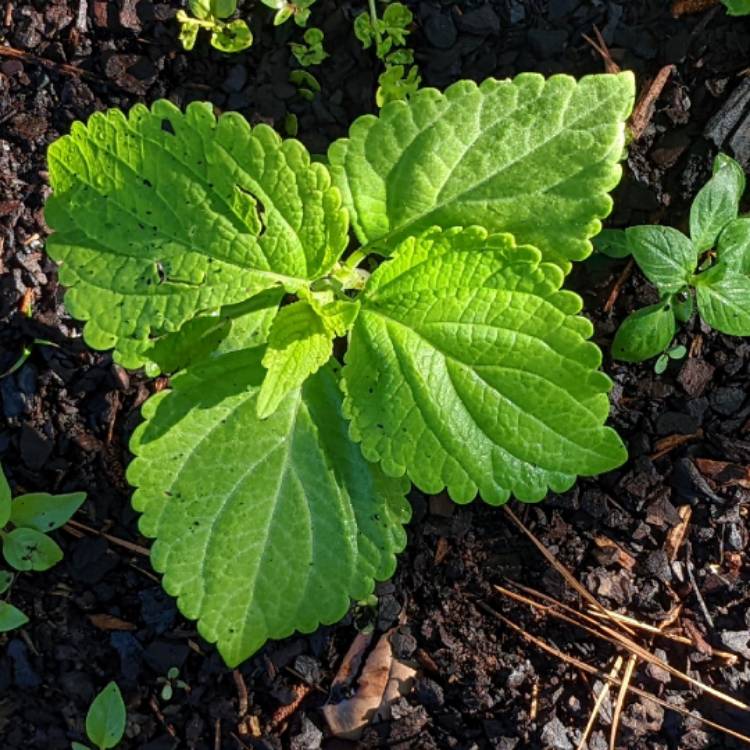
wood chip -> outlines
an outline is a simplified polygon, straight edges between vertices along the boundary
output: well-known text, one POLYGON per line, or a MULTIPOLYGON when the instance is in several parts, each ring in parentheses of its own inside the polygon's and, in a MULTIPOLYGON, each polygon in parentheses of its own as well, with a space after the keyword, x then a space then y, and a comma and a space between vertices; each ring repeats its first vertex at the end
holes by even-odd
POLYGON ((750 489, 750 467, 724 461, 697 458, 693 461, 701 473, 706 477, 717 483, 720 487, 739 486, 746 489, 750 489))
POLYGON ((89 620, 96 628, 105 631, 133 631, 137 629, 136 625, 109 614, 103 613, 87 615, 89 620))
POLYGON ((636 565, 637 560, 623 548, 613 540, 601 534, 594 535, 594 542, 599 549, 611 551, 613 554, 613 560, 627 570, 632 571, 636 565))
POLYGON ((680 517, 680 522, 671 528, 668 532, 664 547, 668 558, 671 562, 675 560, 679 550, 685 539, 692 513, 692 508, 688 505, 682 505, 677 510, 680 517))

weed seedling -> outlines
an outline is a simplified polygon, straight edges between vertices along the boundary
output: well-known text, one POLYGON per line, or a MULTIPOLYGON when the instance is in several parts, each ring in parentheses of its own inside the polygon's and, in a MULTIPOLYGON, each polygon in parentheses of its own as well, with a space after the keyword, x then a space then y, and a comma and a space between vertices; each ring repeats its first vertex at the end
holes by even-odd
MULTIPOLYGON (((613 356, 620 360, 637 362, 661 355, 672 341, 679 323, 688 321, 695 308, 703 321, 721 333, 739 336, 750 336, 750 218, 738 218, 740 201, 745 188, 745 175, 739 163, 721 153, 714 162, 713 175, 696 196, 690 211, 690 237, 671 227, 652 225, 632 227, 624 231, 625 246, 645 275, 657 288, 660 294, 660 302, 633 312, 618 329, 612 347, 613 356)), ((612 240, 607 247, 622 246, 622 242, 612 240)))
POLYGON ((228 53, 238 52, 251 46, 253 41, 253 36, 246 22, 242 19, 228 20, 236 11, 238 0, 187 0, 191 16, 183 10, 178 10, 176 18, 180 25, 180 40, 185 50, 193 50, 200 29, 204 29, 210 32, 210 43, 217 50, 228 53))
MULTIPOLYGON (((92 703, 87 714, 85 726, 88 740, 99 750, 109 750, 116 747, 121 741, 124 736, 127 716, 126 709, 119 687, 115 682, 110 682, 96 697, 92 703)), ((72 742, 72 750, 90 750, 89 746, 76 742, 72 742)))

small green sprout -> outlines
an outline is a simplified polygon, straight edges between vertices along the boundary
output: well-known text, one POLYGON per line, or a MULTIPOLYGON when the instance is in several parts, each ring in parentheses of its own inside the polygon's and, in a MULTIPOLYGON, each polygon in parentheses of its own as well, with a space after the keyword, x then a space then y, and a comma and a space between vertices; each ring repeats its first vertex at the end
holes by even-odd
POLYGON ((385 70, 379 77, 379 86, 376 92, 376 103, 380 108, 390 101, 409 98, 418 88, 421 80, 417 67, 413 65, 413 52, 405 47, 410 25, 413 21, 413 14, 406 6, 398 2, 390 4, 383 13, 382 18, 378 16, 374 0, 369 0, 369 13, 363 13, 357 16, 354 23, 354 32, 366 50, 374 46, 376 56, 385 64, 385 70))
POLYGON ((319 64, 329 56, 323 46, 324 34, 319 28, 311 27, 305 31, 303 38, 305 43, 291 43, 290 46, 294 56, 301 66, 306 67, 319 64))
POLYGON ((681 345, 677 345, 660 354, 655 363, 654 370, 656 374, 660 374, 664 373, 670 360, 679 360, 684 358, 687 352, 686 346, 681 345))
POLYGON ((166 703, 170 701, 173 697, 175 688, 189 692, 190 688, 188 684, 179 678, 179 668, 172 666, 167 672, 166 677, 157 677, 157 683, 162 685, 160 693, 161 700, 166 703))
POLYGON ((298 94, 306 100, 311 101, 315 98, 316 94, 320 93, 321 87, 316 78, 310 72, 303 70, 294 70, 289 73, 289 80, 293 85, 297 87, 298 94))
POLYGON ((310 13, 310 8, 316 0, 298 0, 293 3, 286 0, 260 0, 264 5, 276 11, 273 22, 275 26, 281 25, 291 18, 293 18, 295 23, 300 27, 304 27, 309 19, 310 13))
POLYGON ((236 12, 237 0, 188 0, 188 6, 192 16, 183 10, 179 10, 176 17, 181 27, 179 37, 185 50, 192 50, 195 44, 199 30, 203 28, 211 32, 210 43, 217 50, 229 53, 238 52, 250 47, 253 41, 252 33, 244 20, 240 19, 230 21, 226 20, 236 12))
MULTIPOLYGON (((624 245, 648 279, 660 292, 660 302, 633 312, 618 329, 612 347, 613 357, 625 361, 638 362, 661 355, 675 336, 678 322, 688 322, 696 305, 701 319, 719 332, 739 336, 750 336, 750 218, 738 217, 740 201, 745 189, 745 175, 739 163, 724 154, 719 154, 714 162, 713 175, 696 196, 690 211, 690 238, 674 228, 655 225, 631 227, 624 232, 624 245)), ((610 232, 603 246, 608 254, 622 251, 623 241, 610 232)))
MULTIPOLYGON (((63 557, 63 551, 47 534, 65 524, 83 503, 86 497, 85 493, 77 493, 55 496, 44 493, 34 493, 22 495, 12 500, 10 488, 4 473, 0 467, 0 538, 5 562, 18 571, 45 571, 57 564, 63 557)), ((26 616, 6 601, 0 603, 0 632, 7 632, 28 622, 26 616)), ((0 571, 0 595, 9 592, 14 579, 8 571, 0 571)))

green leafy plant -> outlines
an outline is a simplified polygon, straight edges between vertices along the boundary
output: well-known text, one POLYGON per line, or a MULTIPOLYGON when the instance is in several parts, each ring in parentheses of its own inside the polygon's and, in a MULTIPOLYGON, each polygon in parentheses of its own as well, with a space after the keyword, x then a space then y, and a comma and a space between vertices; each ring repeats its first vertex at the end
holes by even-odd
POLYGON ((167 672, 166 677, 157 677, 157 683, 161 685, 160 696, 163 702, 168 702, 173 698, 175 689, 190 691, 189 685, 179 677, 180 672, 178 667, 171 667, 167 672))
POLYGON ((560 289, 573 261, 587 258, 621 173, 625 123, 635 95, 632 75, 572 77, 523 74, 512 80, 456 83, 443 93, 429 88, 357 120, 324 160, 312 160, 302 144, 229 112, 216 119, 209 104, 193 103, 184 114, 167 101, 94 115, 50 146, 49 254, 59 262, 69 312, 85 322, 84 339, 127 367, 174 373, 169 388, 148 399, 130 445, 135 457, 127 472, 143 534, 154 538, 152 561, 168 591, 230 665, 236 665, 266 642, 342 618, 352 600, 367 600, 377 581, 391 576, 406 539, 409 479, 427 493, 446 489, 455 502, 533 500, 571 488, 578 475, 593 475, 621 464, 627 456, 619 436, 606 425, 610 379, 599 370, 601 356, 576 294, 560 289), (359 248, 349 250, 351 223, 359 248))
POLYGON ((403 3, 395 2, 388 5, 383 13, 382 18, 378 16, 375 0, 369 0, 369 12, 362 13, 357 16, 354 23, 355 34, 366 50, 374 46, 376 56, 385 64, 385 70, 379 77, 379 86, 376 92, 376 103, 380 107, 391 101, 405 99, 417 91, 421 80, 417 67, 413 65, 413 52, 405 47, 409 28, 413 21, 413 14, 403 3))
POLYGON ((291 50, 297 61, 304 67, 320 64, 328 55, 323 46, 324 34, 320 29, 312 27, 305 31, 303 36, 304 44, 300 43, 290 43, 291 50))
POLYGON ((661 354, 667 349, 676 332, 678 322, 687 322, 696 306, 702 320, 720 332, 740 336, 750 335, 750 218, 738 218, 740 201, 745 188, 745 175, 739 163, 721 153, 714 162, 714 174, 698 193, 690 209, 690 237, 673 228, 654 225, 633 227, 624 231, 626 247, 647 278, 656 286, 660 294, 659 302, 632 313, 618 329, 612 347, 613 356, 624 361, 642 361, 661 354))
MULTIPOLYGON (((63 552, 54 540, 49 537, 48 533, 64 525, 85 501, 86 493, 77 493, 55 496, 44 493, 28 493, 12 499, 9 483, 0 467, 0 537, 4 558, 7 564, 17 571, 45 571, 57 564, 63 557, 63 552)), ((6 600, 0 603, 0 633, 14 629, 28 622, 28 618, 6 600)), ((5 594, 9 591, 13 582, 13 575, 7 571, 0 571, 0 595, 5 594)))
POLYGON ((253 41, 252 31, 243 19, 227 20, 236 12, 237 0, 187 0, 191 16, 183 10, 178 10, 176 18, 180 25, 179 38, 185 50, 193 50, 200 28, 210 32, 210 43, 217 50, 229 53, 238 52, 251 46, 253 41))
POLYGON ((656 374, 662 374, 666 369, 670 360, 679 360, 684 358, 687 353, 686 347, 682 345, 678 345, 671 348, 659 355, 654 366, 654 370, 656 374))
MULTIPOLYGON (((119 687, 115 682, 110 682, 96 697, 89 708, 86 719, 86 733, 89 740, 98 750, 109 750, 116 747, 121 741, 124 736, 127 716, 126 709, 119 687)), ((73 741, 71 750, 90 750, 87 745, 73 741)))
POLYGON ((309 19, 311 6, 314 4, 315 0, 297 0, 293 4, 285 0, 260 0, 263 4, 276 11, 273 23, 277 26, 282 24, 292 17, 298 26, 304 27, 309 19))
POLYGON ((727 14, 734 16, 739 16, 750 15, 750 0, 721 0, 721 1, 727 9, 727 14))

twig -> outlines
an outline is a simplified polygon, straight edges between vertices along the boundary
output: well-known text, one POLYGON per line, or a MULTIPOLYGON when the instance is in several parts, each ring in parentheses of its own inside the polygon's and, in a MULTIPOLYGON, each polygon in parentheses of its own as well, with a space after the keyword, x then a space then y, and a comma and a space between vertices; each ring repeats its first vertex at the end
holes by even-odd
POLYGON ((221 726, 221 719, 217 718, 215 722, 214 737, 214 750, 221 750, 222 737, 221 726))
POLYGON ((53 61, 22 50, 20 50, 4 45, 0 45, 0 57, 7 57, 21 60, 29 63, 41 65, 48 68, 53 69, 63 74, 72 76, 85 78, 100 83, 110 85, 116 85, 109 81, 102 79, 87 71, 70 64, 53 61))
POLYGON ((627 264, 616 280, 605 304, 603 309, 605 313, 610 313, 613 309, 621 291, 624 285, 632 273, 634 268, 634 262, 633 258, 630 258, 627 264))
POLYGON ((159 708, 155 695, 151 695, 149 702, 149 706, 161 724, 163 725, 167 732, 172 738, 177 739, 177 733, 173 725, 167 721, 164 715, 159 708))
POLYGON ((638 101, 630 118, 629 125, 633 140, 638 140, 651 122, 655 109, 655 105, 667 82, 676 69, 674 65, 667 65, 661 68, 638 101))
POLYGON ((148 549, 137 544, 119 538, 102 531, 96 529, 74 520, 71 520, 62 528, 76 537, 76 531, 81 530, 100 536, 104 538, 112 543, 142 556, 149 557, 150 553, 148 549))
POLYGON ((286 705, 280 706, 274 713, 269 724, 269 729, 272 731, 289 718, 295 713, 304 699, 310 691, 311 687, 304 683, 298 683, 292 687, 294 695, 292 702, 286 705))
POLYGON ((631 654, 626 665, 622 679, 613 713, 610 736, 610 750, 616 750, 616 742, 619 729, 620 719, 626 696, 637 661, 637 657, 631 654))
MULTIPOLYGON (((518 527, 537 548, 540 552, 571 587, 581 595, 583 599, 589 603, 593 608, 599 611, 606 617, 608 617, 608 610, 584 587, 578 581, 565 566, 561 564, 551 552, 547 548, 520 520, 506 504, 503 508, 505 512, 518 527)), ((626 625, 619 623, 622 628, 631 634, 635 633, 626 625)))
MULTIPOLYGON (((507 627, 518 633, 522 637, 542 650, 554 656, 586 673, 594 675, 613 685, 621 685, 623 680, 611 676, 575 657, 571 656, 548 644, 539 638, 528 633, 520 627, 483 602, 477 602, 478 606, 499 620, 507 627)), ((665 708, 689 717, 705 725, 729 735, 746 743, 750 744, 750 737, 716 723, 690 711, 677 704, 672 704, 646 691, 631 685, 626 689, 634 694, 652 701, 665 708)))
POLYGON ((692 560, 692 545, 688 540, 686 543, 686 567, 690 583, 705 619, 711 629, 715 628, 714 622, 709 612, 704 599, 700 591, 694 574, 692 560))
POLYGON ((612 58, 606 43, 601 34, 597 26, 593 27, 595 39, 591 38, 585 34, 582 35, 583 39, 600 55, 603 61, 606 73, 616 74, 621 72, 621 68, 612 58))
POLYGON ((238 669, 234 669, 232 674, 238 693, 238 714, 241 721, 244 720, 249 708, 249 701, 247 688, 242 674, 238 669))
MULTIPOLYGON (((576 750, 587 750, 588 746, 588 739, 603 704, 610 691, 610 682, 605 682, 596 698, 592 711, 587 724, 582 734, 576 750)), ((622 665, 623 660, 622 656, 617 656, 613 667, 609 674, 609 678, 617 678, 622 665)))
MULTIPOLYGON (((621 633, 597 622, 591 617, 573 609, 562 603, 552 599, 555 606, 544 605, 517 593, 496 585, 494 588, 508 597, 525 604, 581 629, 599 638, 626 649, 632 654, 666 671, 672 675, 706 692, 724 702, 746 711, 750 711, 750 705, 743 702, 704 683, 685 672, 679 670, 653 654, 647 649, 621 633), (558 611, 555 607, 572 612, 573 616, 558 611)), ((534 593, 541 598, 551 601, 551 597, 538 592, 534 593)))
POLYGON ((691 441, 702 438, 704 434, 702 429, 699 428, 696 432, 688 435, 677 434, 668 436, 656 442, 655 446, 656 450, 648 457, 652 462, 666 455, 676 448, 691 441))

